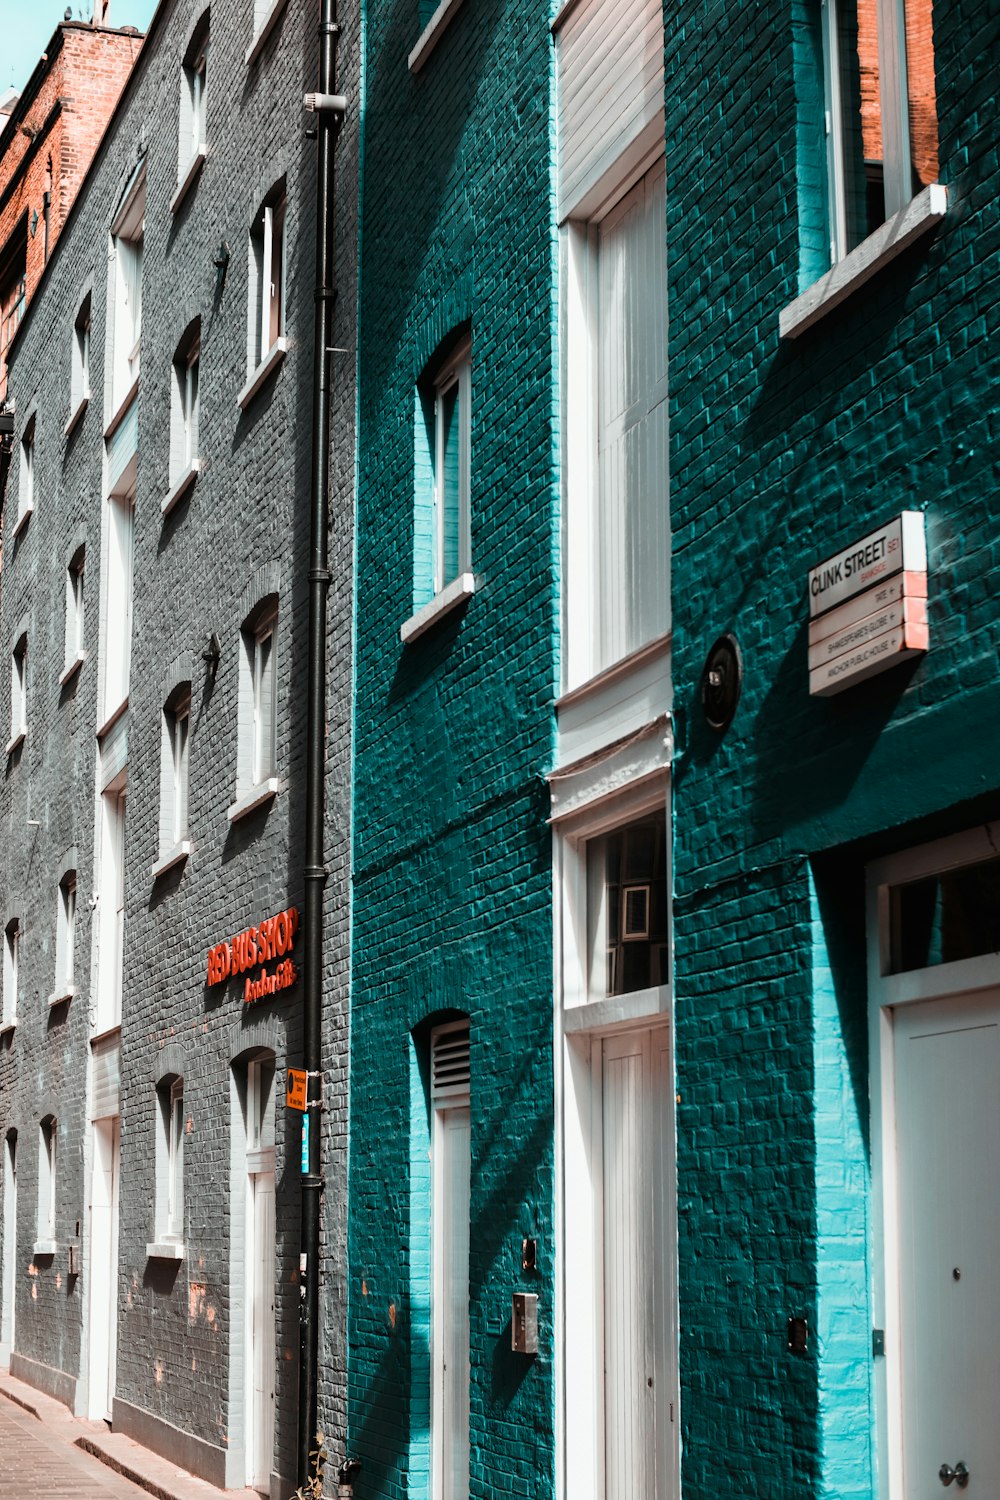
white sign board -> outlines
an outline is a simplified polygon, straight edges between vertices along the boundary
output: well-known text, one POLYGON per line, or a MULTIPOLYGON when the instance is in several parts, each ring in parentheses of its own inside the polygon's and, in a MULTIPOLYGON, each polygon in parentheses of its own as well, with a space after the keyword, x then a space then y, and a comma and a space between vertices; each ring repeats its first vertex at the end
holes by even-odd
POLYGON ((829 696, 928 650, 927 565, 923 513, 904 512, 898 518, 812 569, 809 574, 809 690, 811 696, 829 696))
POLYGON ((810 620, 900 572, 926 573, 927 563, 923 512, 906 511, 878 531, 870 534, 812 569, 808 578, 810 620))

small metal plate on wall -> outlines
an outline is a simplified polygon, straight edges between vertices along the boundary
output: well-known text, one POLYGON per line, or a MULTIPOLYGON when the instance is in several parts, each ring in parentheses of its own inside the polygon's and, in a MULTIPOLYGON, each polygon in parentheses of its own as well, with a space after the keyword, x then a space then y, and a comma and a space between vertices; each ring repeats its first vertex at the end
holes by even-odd
POLYGON ((717 639, 710 651, 701 677, 701 698, 704 715, 710 727, 720 733, 726 730, 734 718, 741 694, 743 672, 740 648, 734 635, 727 633, 717 639))
POLYGON ((514 1293, 512 1298, 511 1343, 512 1352, 535 1356, 538 1352, 538 1337, 537 1316, 538 1298, 536 1293, 514 1293))
POLYGON ((787 1347, 790 1352, 802 1354, 807 1353, 808 1343, 808 1320, 803 1317, 789 1317, 787 1325, 787 1347))

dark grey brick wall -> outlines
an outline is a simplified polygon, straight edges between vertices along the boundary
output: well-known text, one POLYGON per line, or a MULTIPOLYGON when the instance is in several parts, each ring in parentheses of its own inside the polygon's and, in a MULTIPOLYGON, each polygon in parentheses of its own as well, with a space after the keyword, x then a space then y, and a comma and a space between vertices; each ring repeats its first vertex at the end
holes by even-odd
MULTIPOLYGON (((85 1274, 69 1285, 59 1256, 29 1273, 39 1117, 50 1106, 60 1119, 59 1241, 86 1219, 85 1114, 95 821, 95 749, 108 231, 120 187, 141 151, 147 164, 132 653, 128 732, 118 1375, 116 1420, 148 1412, 220 1450, 238 1442, 241 1401, 230 1402, 231 1373, 241 1356, 243 1308, 231 1300, 230 1128, 232 1060, 252 1046, 272 1046, 277 1056, 277 1473, 293 1475, 298 1343, 298 1120, 283 1109, 282 1069, 299 1061, 301 985, 252 1007, 243 1004, 242 985, 205 989, 205 956, 209 946, 302 899, 306 648, 315 218, 315 144, 306 136, 301 94, 316 85, 315 7, 290 2, 253 66, 243 60, 252 32, 252 5, 213 8, 208 73, 207 162, 179 212, 169 210, 176 187, 180 62, 203 5, 183 0, 164 8, 15 348, 12 382, 20 414, 38 391, 36 510, 18 543, 11 542, 17 473, 7 486, 0 644, 25 612, 29 619, 29 736, 0 791, 7 850, 0 878, 4 913, 23 912, 21 1024, 0 1055, 0 1136, 14 1123, 21 1138, 18 1346, 26 1356, 76 1375, 85 1346, 85 1274), (281 575, 278 658, 278 794, 271 805, 232 824, 226 812, 235 797, 241 594, 257 569, 273 561, 281 575), (247 375, 248 228, 265 193, 281 175, 287 177, 287 358, 244 412, 235 399, 247 375), (191 662, 190 859, 157 881, 161 708, 169 665, 186 653, 191 662), (146 1259, 154 1234, 155 1080, 180 1056, 184 1074, 186 1259, 178 1265, 146 1259), (193 316, 201 316, 200 451, 206 465, 191 492, 166 518, 171 362, 179 338, 193 316), (78 996, 50 1017, 56 867, 71 844, 79 847, 78 996), (86 646, 90 654, 71 689, 61 693, 64 569, 79 528, 87 535, 86 646), (70 332, 81 289, 93 282, 92 399, 68 440, 70 332), (215 677, 201 657, 212 631, 223 645, 215 677), (213 263, 222 240, 232 252, 224 281, 213 263)), ((343 1261, 345 1226, 349 803, 357 118, 349 118, 338 149, 338 348, 333 434, 328 755, 329 806, 324 1013, 327 1060, 325 1276, 330 1315, 324 1324, 322 1422, 333 1443, 344 1424, 343 1261)), ((341 86, 351 95, 358 54, 357 15, 346 7, 341 86)), ((8 738, 9 695, 0 689, 3 739, 8 738)))

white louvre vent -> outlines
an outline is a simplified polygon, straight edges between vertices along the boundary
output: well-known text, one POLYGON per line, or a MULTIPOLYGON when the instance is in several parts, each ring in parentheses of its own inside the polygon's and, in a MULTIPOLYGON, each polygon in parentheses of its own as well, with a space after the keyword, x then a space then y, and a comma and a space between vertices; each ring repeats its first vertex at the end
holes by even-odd
POLYGON ((461 1021, 437 1028, 432 1032, 431 1047, 431 1085, 432 1103, 468 1101, 470 1091, 470 1043, 469 1022, 461 1021))

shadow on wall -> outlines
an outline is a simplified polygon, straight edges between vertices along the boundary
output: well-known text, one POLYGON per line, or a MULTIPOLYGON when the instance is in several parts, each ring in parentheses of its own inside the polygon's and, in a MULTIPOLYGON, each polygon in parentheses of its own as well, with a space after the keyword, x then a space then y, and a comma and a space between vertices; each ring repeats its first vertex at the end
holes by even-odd
POLYGON ((825 555, 918 501, 903 471, 888 482, 873 469, 866 479, 858 456, 883 451, 861 425, 878 426, 883 416, 868 405, 853 427, 850 418, 851 393, 896 339, 912 287, 924 270, 926 244, 899 258, 877 301, 872 291, 853 313, 850 301, 838 313, 838 348, 832 357, 827 323, 777 347, 736 443, 733 475, 746 496, 752 484, 765 494, 767 529, 743 527, 732 548, 716 548, 705 556, 706 597, 726 602, 727 614, 708 623, 693 620, 688 670, 689 758, 703 767, 721 754, 748 756, 753 768, 749 815, 756 840, 772 839, 846 801, 921 662, 915 660, 830 699, 812 699, 808 693, 808 569, 825 555), (745 656, 743 696, 732 731, 720 736, 706 727, 700 705, 700 670, 712 640, 727 628, 737 635, 745 656), (742 451, 750 456, 745 476, 740 480, 742 451), (820 358, 816 340, 825 340, 820 358))

